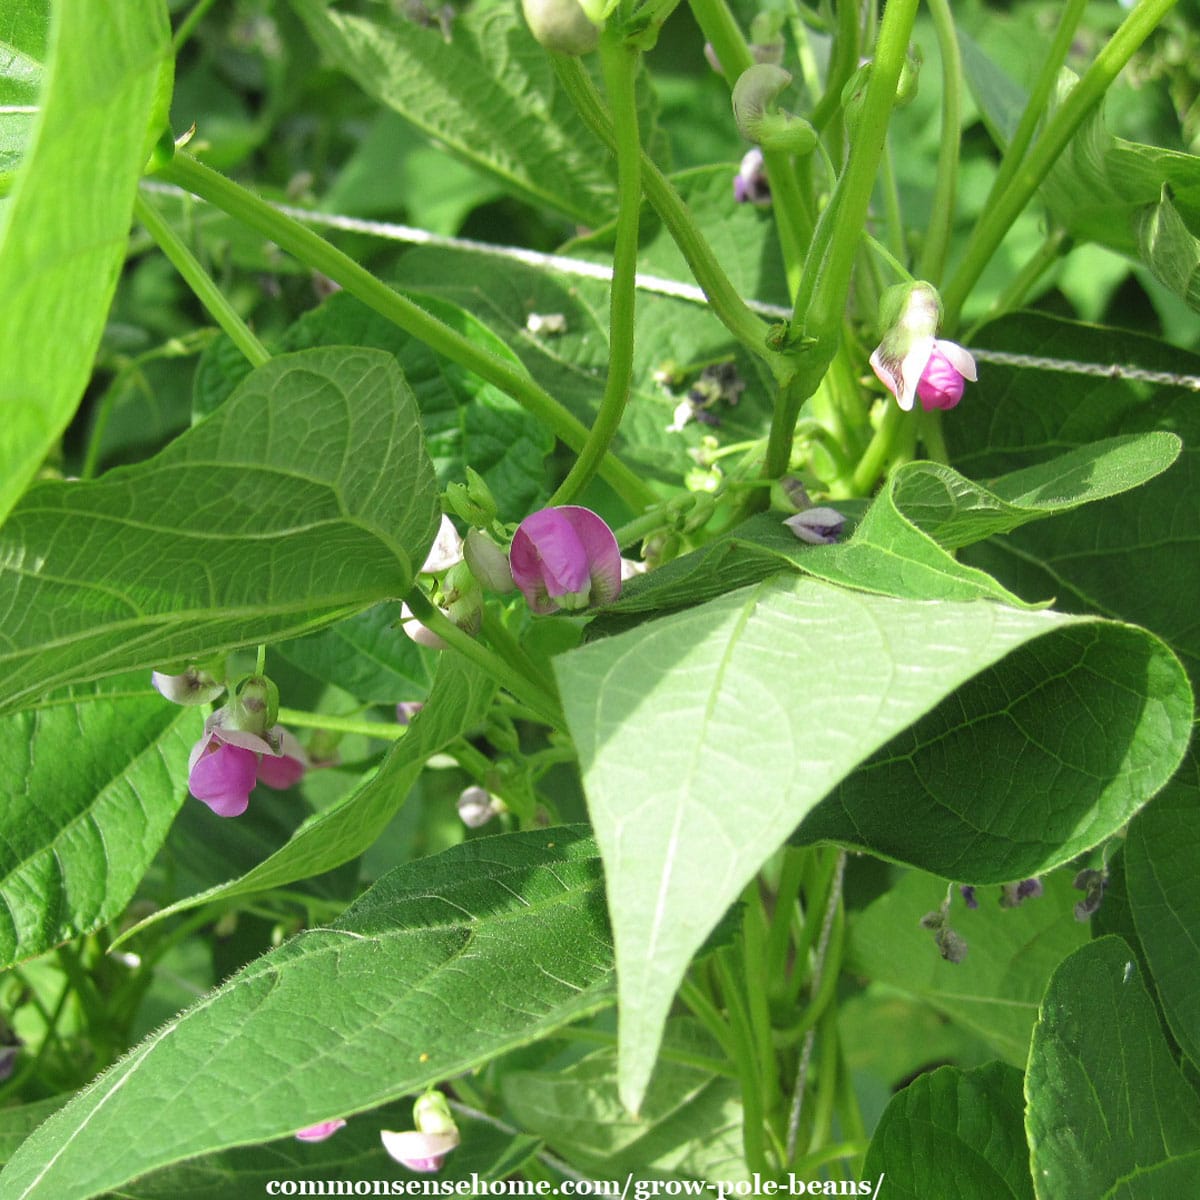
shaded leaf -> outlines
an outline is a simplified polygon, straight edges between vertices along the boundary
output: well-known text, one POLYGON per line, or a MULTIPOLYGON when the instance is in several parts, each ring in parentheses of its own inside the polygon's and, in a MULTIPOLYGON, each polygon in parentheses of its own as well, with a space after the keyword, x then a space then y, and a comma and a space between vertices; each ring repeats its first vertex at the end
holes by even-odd
POLYGON ((439 517, 433 478, 419 433, 415 403, 392 359, 376 350, 329 349, 276 358, 252 374, 219 411, 143 463, 113 471, 94 483, 57 482, 35 485, 0 531, 0 604, 7 615, 0 631, 0 705, 11 708, 51 687, 289 636, 321 626, 386 598, 405 595, 434 535, 439 517))
POLYGON ((1169 187, 1164 184, 1158 204, 1139 212, 1135 224, 1140 254, 1158 280, 1173 292, 1184 299, 1192 309, 1200 311, 1200 242, 1193 236, 1174 205, 1169 187))
POLYGON ((1153 1006, 1128 948, 1120 938, 1106 937, 1085 945, 1063 962, 1050 981, 1035 1028, 1026 1081, 1027 1107, 1026 1122, 1037 1194, 1047 1200, 1093 1200, 1100 1196, 1150 1200, 1190 1191, 1200 1174, 1200 1099, 1184 1080, 1161 1036, 1153 1006))
POLYGON ((36 708, 0 718, 0 777, 12 782, 0 811, 0 967, 40 954, 56 945, 96 929, 121 915, 163 841, 185 794, 188 754, 204 723, 200 709, 174 706, 152 689, 146 674, 75 689, 36 708))
POLYGON ((256 961, 148 1039, 36 1131, 15 1154, 1 1177, 5 1196, 80 1200, 110 1191, 145 1173, 212 1151, 282 1137, 317 1121, 364 1111, 480 1065, 508 1049, 529 1043, 610 1003, 612 967, 599 862, 592 844, 579 829, 561 828, 475 840, 392 872, 373 887, 332 928, 309 930, 256 961))
POLYGON ((1009 1065, 994 1063, 970 1071, 948 1066, 920 1077, 894 1098, 883 1115, 870 1145, 862 1172, 870 1180, 885 1174, 887 1190, 901 1200, 937 1200, 942 1197, 958 1200, 1033 1200, 1034 1195, 1023 1125, 1023 1072, 1009 1065))

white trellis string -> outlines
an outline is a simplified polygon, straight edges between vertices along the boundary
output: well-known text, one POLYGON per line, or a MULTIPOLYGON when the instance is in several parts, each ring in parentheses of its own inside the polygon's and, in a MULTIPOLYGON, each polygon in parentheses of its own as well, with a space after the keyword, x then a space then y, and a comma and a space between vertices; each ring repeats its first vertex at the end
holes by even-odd
MULTIPOLYGON (((565 256, 437 234, 416 227, 319 211, 272 202, 277 212, 304 223, 416 245, 468 251, 516 262, 564 275, 611 282, 612 267, 565 256)), ((1200 376, 1147 369, 1130 364, 1105 364, 992 350, 969 348, 979 362, 1100 378, 1123 379, 1162 386, 1177 386, 1200 392, 1200 376)), ((707 297, 697 285, 638 272, 635 283, 639 290, 707 305, 707 297)), ((791 319, 792 309, 752 299, 744 301, 749 309, 763 316, 779 320, 791 319)), ((141 185, 150 192, 183 197, 183 188, 148 180, 141 185)))

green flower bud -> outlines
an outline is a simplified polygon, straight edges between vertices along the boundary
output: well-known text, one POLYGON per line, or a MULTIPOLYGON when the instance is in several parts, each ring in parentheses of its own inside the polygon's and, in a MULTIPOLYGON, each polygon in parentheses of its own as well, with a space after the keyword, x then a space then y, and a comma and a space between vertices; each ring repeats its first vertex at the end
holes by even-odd
POLYGON ((522 0, 522 10, 527 24, 536 41, 548 50, 574 56, 585 54, 595 49, 599 39, 599 30, 590 12, 585 12, 579 0, 522 0))
POLYGON ((817 134, 809 122, 786 111, 772 109, 773 103, 792 81, 792 74, 777 65, 760 62, 743 72, 734 87, 732 95, 733 112, 740 132, 748 140, 771 150, 779 150, 802 155, 812 152, 817 142, 817 134))
POLYGON ((483 595, 481 585, 465 561, 448 571, 443 585, 442 606, 451 620, 467 633, 474 635, 478 632, 482 621, 483 595))
POLYGON ((278 687, 264 675, 250 675, 238 681, 231 690, 231 697, 225 708, 225 716, 222 722, 223 728, 265 736, 277 724, 279 701, 278 687))
POLYGON ((486 482, 478 473, 468 466, 466 470, 467 484, 452 483, 447 486, 446 499, 457 515, 472 526, 482 528, 489 526, 496 519, 498 512, 498 506, 486 482))
POLYGON ((486 590, 501 594, 514 590, 515 586, 507 554, 488 535, 477 529, 470 529, 467 535, 464 546, 464 557, 474 576, 486 590))

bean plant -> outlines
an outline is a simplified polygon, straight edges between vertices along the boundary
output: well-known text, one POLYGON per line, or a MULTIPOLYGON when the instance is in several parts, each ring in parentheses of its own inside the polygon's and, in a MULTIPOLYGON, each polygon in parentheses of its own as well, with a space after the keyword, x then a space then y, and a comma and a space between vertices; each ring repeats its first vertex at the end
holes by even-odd
POLYGON ((1200 644, 1200 356, 1200 14, 1193 0, 454 0, 4 0, 0 29, 0 1200, 417 1194, 806 1195, 1062 1200, 1200 1195, 1200 770, 1190 743, 1200 644))

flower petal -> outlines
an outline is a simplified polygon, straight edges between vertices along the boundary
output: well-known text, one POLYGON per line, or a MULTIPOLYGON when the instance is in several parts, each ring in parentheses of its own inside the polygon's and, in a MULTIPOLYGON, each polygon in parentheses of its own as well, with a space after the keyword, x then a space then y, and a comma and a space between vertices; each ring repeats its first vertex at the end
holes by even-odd
POLYGON ((456 1132, 436 1133, 423 1133, 416 1131, 396 1132, 381 1129, 380 1137, 386 1151, 395 1160, 415 1172, 432 1173, 441 1168, 445 1156, 459 1144, 459 1136, 456 1132))
POLYGON ((205 803, 219 816, 230 817, 241 815, 247 809, 250 791, 255 787, 258 755, 248 750, 206 736, 204 748, 191 767, 188 779, 189 792, 197 799, 205 803))
POLYGON ((320 1142, 327 1139, 346 1125, 345 1119, 338 1118, 318 1123, 297 1131, 294 1136, 298 1140, 309 1142, 320 1142))
POLYGON ((935 347, 966 380, 973 382, 977 382, 977 372, 975 360, 971 354, 961 346, 953 342, 939 339, 934 342, 935 347))
POLYGON ((622 567, 620 551, 614 534, 605 521, 586 507, 566 506, 558 510, 572 526, 583 548, 588 561, 591 587, 590 604, 607 604, 615 600, 621 593, 622 567))

